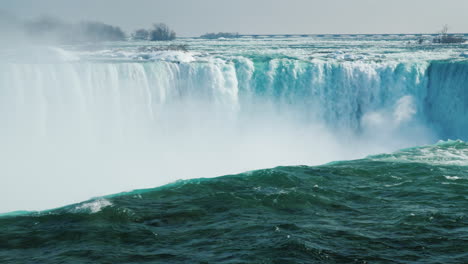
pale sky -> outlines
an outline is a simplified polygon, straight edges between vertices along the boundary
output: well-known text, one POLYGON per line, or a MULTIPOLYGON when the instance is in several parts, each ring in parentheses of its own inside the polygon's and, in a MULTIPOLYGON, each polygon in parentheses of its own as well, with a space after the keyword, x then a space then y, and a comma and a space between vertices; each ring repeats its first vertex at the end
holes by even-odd
POLYGON ((0 0, 0 8, 21 18, 30 18, 45 14, 56 16, 70 22, 82 20, 95 20, 121 27, 128 32, 138 28, 147 28, 156 22, 164 22, 176 31, 179 36, 196 36, 208 32, 234 32, 254 34, 288 34, 354 33, 435 33, 445 24, 449 24, 449 31, 456 33, 468 32, 468 0, 0 0))

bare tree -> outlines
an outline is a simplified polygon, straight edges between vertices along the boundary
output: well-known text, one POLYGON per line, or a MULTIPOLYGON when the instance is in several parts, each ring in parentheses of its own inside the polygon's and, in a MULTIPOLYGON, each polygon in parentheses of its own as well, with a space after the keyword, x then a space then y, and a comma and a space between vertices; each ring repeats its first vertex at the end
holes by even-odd
POLYGON ((176 37, 176 33, 172 30, 165 24, 164 23, 160 23, 158 24, 154 24, 152 29, 149 34, 149 40, 154 41, 161 41, 174 40, 176 37))
POLYGON ((101 41, 121 41, 125 40, 125 34, 121 28, 99 22, 88 21, 84 21, 79 24, 79 29, 82 33, 81 40, 86 41, 100 42, 101 41))
POLYGON ((138 29, 132 34, 132 38, 135 40, 148 40, 149 36, 149 31, 145 29, 138 29))
POLYGON ((439 33, 439 36, 435 37, 433 40, 434 43, 445 44, 457 44, 466 42, 466 41, 463 36, 459 36, 453 35, 448 34, 448 29, 449 29, 448 25, 444 25, 442 29, 439 33))
POLYGON ((449 28, 447 24, 445 24, 442 28, 442 30, 440 32, 441 35, 447 35, 449 28))

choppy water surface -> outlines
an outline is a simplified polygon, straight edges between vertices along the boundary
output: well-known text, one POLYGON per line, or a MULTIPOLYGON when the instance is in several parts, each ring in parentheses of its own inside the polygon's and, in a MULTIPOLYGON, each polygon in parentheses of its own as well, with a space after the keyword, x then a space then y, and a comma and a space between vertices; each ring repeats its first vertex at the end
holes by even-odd
POLYGON ((437 145, 407 150, 390 155, 381 155, 348 162, 340 162, 318 167, 282 167, 211 179, 186 180, 159 188, 132 192, 93 200, 42 213, 28 213, 0 218, 0 260, 5 263, 59 263, 63 262, 84 263, 151 263, 158 262, 181 263, 417 263, 464 263, 467 258, 468 217, 465 210, 468 206, 467 144, 461 142, 442 142, 437 145), (463 161, 456 159, 463 153, 463 161))

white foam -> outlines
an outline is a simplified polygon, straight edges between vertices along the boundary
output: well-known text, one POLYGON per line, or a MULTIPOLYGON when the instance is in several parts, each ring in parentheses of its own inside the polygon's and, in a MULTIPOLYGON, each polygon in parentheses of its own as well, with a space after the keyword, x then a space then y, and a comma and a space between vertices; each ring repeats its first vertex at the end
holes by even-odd
POLYGON ((151 59, 156 60, 168 61, 175 62, 180 62, 189 63, 195 61, 195 59, 191 53, 190 52, 178 51, 162 51, 160 52, 156 52, 152 54, 151 55, 151 59))
POLYGON ((454 176, 444 176, 446 179, 451 180, 457 180, 462 179, 460 177, 454 176))
MULTIPOLYGON (((410 162, 425 163, 431 165, 445 165, 468 166, 468 144, 462 141, 452 141, 441 141, 435 145, 428 146, 408 149, 397 152, 393 154, 378 155, 369 157, 370 159, 383 161, 400 162, 410 162)), ((454 178, 446 178, 448 179, 456 179, 454 178)))
POLYGON ((71 210, 72 212, 79 213, 84 213, 82 212, 89 213, 97 213, 101 211, 102 209, 113 205, 112 204, 111 202, 105 199, 101 198, 102 199, 99 199, 84 203, 77 206, 71 210))

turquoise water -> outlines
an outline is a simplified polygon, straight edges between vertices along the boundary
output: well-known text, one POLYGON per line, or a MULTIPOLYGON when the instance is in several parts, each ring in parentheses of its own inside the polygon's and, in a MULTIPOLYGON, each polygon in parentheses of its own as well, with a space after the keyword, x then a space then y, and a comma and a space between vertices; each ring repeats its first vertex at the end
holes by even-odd
POLYGON ((187 45, 188 51, 161 51, 167 43, 127 42, 72 46, 37 47, 27 46, 5 49, 0 52, 0 175, 0 263, 7 263, 298 263, 463 263, 468 259, 466 222, 468 148, 467 144, 468 80, 467 45, 416 45, 411 37, 292 38, 216 40, 182 39, 175 43, 187 45))
POLYGON ((468 157, 468 146, 465 142, 455 141, 419 148, 405 150, 394 154, 373 156, 360 160, 341 162, 315 167, 299 166, 268 169, 210 179, 196 179, 177 182, 167 186, 104 197, 42 213, 25 213, 19 216, 7 216, 0 218, 0 260, 4 263, 257 263, 464 263, 468 257, 468 217, 466 211, 468 204, 468 157))

